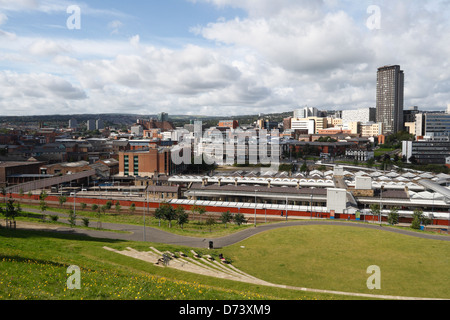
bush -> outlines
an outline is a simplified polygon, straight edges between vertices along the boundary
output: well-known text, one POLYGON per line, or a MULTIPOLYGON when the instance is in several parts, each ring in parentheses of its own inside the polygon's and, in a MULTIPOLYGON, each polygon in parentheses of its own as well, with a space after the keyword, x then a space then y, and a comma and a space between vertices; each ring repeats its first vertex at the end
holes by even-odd
POLYGON ((59 218, 59 216, 57 215, 50 215, 51 221, 53 222, 57 222, 59 218))
POLYGON ((87 217, 83 218, 82 219, 83 226, 88 227, 89 225, 89 221, 90 223, 89 218, 85 218, 87 217))
POLYGON ((239 213, 235 215, 233 221, 234 219, 235 224, 237 224, 239 226, 243 224, 247 223, 247 220, 246 220, 244 215, 240 213, 239 213))

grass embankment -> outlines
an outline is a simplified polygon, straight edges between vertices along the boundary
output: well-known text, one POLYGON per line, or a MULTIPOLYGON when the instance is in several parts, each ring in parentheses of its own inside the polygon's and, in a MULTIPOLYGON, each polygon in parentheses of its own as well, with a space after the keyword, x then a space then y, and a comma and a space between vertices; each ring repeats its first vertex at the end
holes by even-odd
MULTIPOLYGON (((253 224, 236 225, 235 223, 231 223, 223 224, 220 220, 220 214, 216 213, 211 215, 216 218, 216 223, 209 225, 206 222, 210 214, 208 213, 202 215, 196 214, 194 215, 190 214, 190 221, 181 227, 173 220, 170 228, 168 222, 154 218, 154 213, 151 209, 145 216, 145 225, 149 227, 154 227, 169 232, 185 236, 214 238, 228 235, 253 227, 253 224)), ((119 214, 112 209, 103 214, 99 217, 97 212, 87 209, 76 209, 76 217, 78 227, 82 225, 82 218, 89 218, 89 227, 93 228, 97 228, 97 221, 108 223, 126 224, 144 226, 144 216, 143 212, 137 212, 131 213, 127 210, 122 210, 119 214)), ((22 204, 23 213, 16 221, 42 222, 42 215, 46 215, 46 223, 52 222, 50 216, 54 213, 61 213, 67 216, 71 209, 68 205, 65 208, 57 207, 48 208, 46 212, 41 212, 38 206, 26 204, 22 204), (29 208, 36 212, 30 212, 29 208)))
POLYGON ((450 242, 411 237, 383 231, 334 226, 308 226, 279 229, 250 238, 236 245, 223 249, 225 255, 232 256, 235 266, 261 279, 274 283, 318 289, 384 295, 394 295, 412 297, 439 298, 450 298, 449 276, 450 272, 450 242), (378 265, 381 270, 381 290, 369 290, 366 284, 368 277, 367 268, 372 265, 378 265))
MULTIPOLYGON (((61 234, 16 230, 0 229, 0 299, 147 299, 151 300, 168 299, 198 300, 291 299, 349 299, 350 297, 305 292, 260 286, 192 274, 168 268, 157 267, 152 264, 107 251, 104 246, 120 250, 130 247, 140 251, 148 251, 151 245, 163 252, 167 250, 189 252, 189 248, 157 244, 94 239, 61 234), (68 276, 66 270, 71 264, 81 267, 81 290, 68 290, 66 283, 68 276)), ((450 298, 448 283, 450 271, 450 242, 428 240, 381 231, 337 226, 304 226, 276 230, 260 234, 230 247, 214 250, 194 250, 214 255, 222 253, 238 268, 258 278, 277 284, 318 289, 387 295, 434 298, 450 298), (365 272, 371 264, 381 267, 381 290, 368 290, 366 284, 369 275, 365 272)))
POLYGON ((163 251, 168 250, 189 252, 189 248, 150 244, 94 239, 61 234, 18 230, 7 230, 3 228, 0 232, 0 300, 99 300, 120 299, 133 300, 137 299, 154 300, 226 300, 317 299, 330 298, 330 296, 295 292, 290 290, 276 289, 196 275, 168 268, 157 267, 150 263, 127 257, 105 250, 102 246, 106 246, 122 250, 129 246, 146 252, 151 245, 163 251), (81 290, 67 290, 67 268, 72 265, 77 265, 81 270, 81 290))

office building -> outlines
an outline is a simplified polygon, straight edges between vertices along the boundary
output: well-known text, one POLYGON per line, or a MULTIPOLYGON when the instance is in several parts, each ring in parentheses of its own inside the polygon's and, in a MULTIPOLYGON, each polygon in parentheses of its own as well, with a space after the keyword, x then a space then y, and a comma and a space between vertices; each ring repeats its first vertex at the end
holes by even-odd
POLYGON ((106 127, 104 127, 104 123, 103 120, 99 119, 97 120, 96 121, 96 129, 98 130, 102 130, 106 127))
POLYGON ((404 123, 415 122, 416 115, 420 113, 420 112, 417 106, 415 106, 408 109, 409 110, 404 110, 403 114, 404 116, 404 123))
POLYGON ((78 123, 76 119, 70 119, 69 122, 69 129, 77 129, 78 125, 78 123))
POLYGON ((450 114, 442 113, 420 113, 416 115, 416 127, 415 129, 417 137, 427 137, 430 139, 442 139, 447 140, 450 136, 450 114))
POLYGON ((396 133, 399 131, 403 130, 404 86, 404 73, 397 64, 393 66, 386 66, 378 69, 377 78, 377 94, 376 98, 377 122, 381 122, 383 125, 383 134, 396 133))
POLYGON ((294 118, 299 119, 303 119, 311 117, 315 117, 319 116, 319 111, 317 108, 311 107, 304 107, 306 108, 295 110, 294 113, 294 118))
POLYGON ((90 131, 94 131, 96 128, 96 124, 95 120, 88 120, 87 123, 87 130, 90 131))
POLYGON ((361 136, 364 137, 377 137, 381 135, 382 133, 382 123, 378 123, 368 122, 366 123, 361 123, 360 127, 361 129, 361 136))
POLYGON ((446 164, 446 158, 450 156, 450 141, 423 140, 425 141, 403 141, 402 151, 402 155, 406 157, 408 163, 427 164, 446 164))
POLYGON ((157 115, 157 120, 160 122, 169 121, 169 117, 168 113, 162 112, 157 115))
POLYGON ((371 122, 375 122, 376 120, 376 108, 360 108, 362 109, 352 110, 343 110, 342 113, 342 121, 345 125, 345 123, 356 122, 364 123, 371 122))

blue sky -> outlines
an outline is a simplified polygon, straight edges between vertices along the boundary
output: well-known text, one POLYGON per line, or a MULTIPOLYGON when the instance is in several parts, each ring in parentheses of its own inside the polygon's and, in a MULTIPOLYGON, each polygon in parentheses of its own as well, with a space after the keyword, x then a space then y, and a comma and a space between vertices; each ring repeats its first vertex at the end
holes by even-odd
POLYGON ((449 45, 448 36, 450 32, 449 0, 278 0, 194 0, 134 1, 0 0, 0 115, 13 115, 59 113, 64 114, 114 112, 127 112, 151 114, 163 111, 173 114, 208 114, 229 115, 290 111, 306 105, 324 109, 353 109, 375 106, 376 69, 389 64, 400 64, 406 73, 405 107, 416 105, 425 110, 444 110, 450 102, 449 45), (81 30, 69 30, 65 24, 70 15, 66 11, 71 4, 81 8, 81 30), (375 20, 369 6, 375 6, 380 10, 375 20), (368 27, 368 21, 378 22, 377 28, 368 27))

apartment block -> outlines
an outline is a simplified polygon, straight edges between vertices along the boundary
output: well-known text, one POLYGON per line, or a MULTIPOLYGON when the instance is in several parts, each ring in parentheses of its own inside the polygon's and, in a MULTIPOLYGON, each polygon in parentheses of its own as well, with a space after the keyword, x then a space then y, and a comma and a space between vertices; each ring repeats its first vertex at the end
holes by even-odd
POLYGON ((404 71, 400 69, 400 65, 395 65, 393 66, 386 66, 378 69, 377 78, 377 86, 376 103, 377 117, 376 122, 380 122, 383 123, 383 134, 396 133, 402 130, 404 121, 403 119, 404 105, 404 71))

